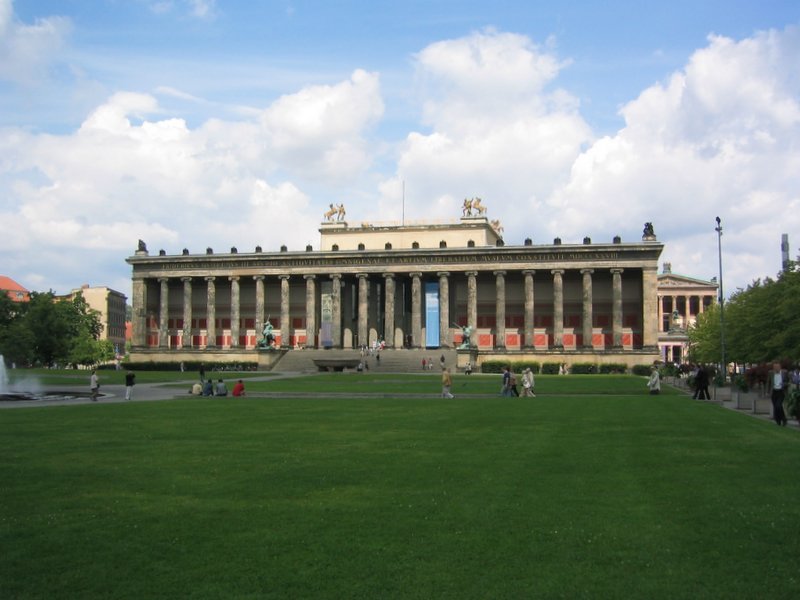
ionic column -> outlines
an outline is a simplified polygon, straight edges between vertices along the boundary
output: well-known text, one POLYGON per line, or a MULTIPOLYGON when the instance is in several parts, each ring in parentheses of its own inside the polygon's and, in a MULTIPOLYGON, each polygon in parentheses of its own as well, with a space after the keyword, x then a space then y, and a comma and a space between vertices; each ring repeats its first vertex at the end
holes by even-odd
POLYGON ((395 308, 395 281, 394 274, 388 273, 384 273, 385 285, 385 300, 384 335, 384 341, 387 347, 394 347, 395 308))
POLYGON ((290 298, 289 275, 280 275, 279 277, 281 284, 281 296, 280 300, 281 320, 280 326, 281 338, 281 347, 286 348, 290 346, 291 327, 290 324, 290 298))
POLYGON ((169 282, 169 278, 159 278, 160 288, 159 324, 159 348, 165 348, 169 346, 168 328, 169 292, 168 286, 169 282))
POLYGON ((469 342, 470 347, 474 346, 474 340, 476 339, 477 331, 477 271, 466 272, 468 286, 467 287, 467 324, 472 332, 469 342))
POLYGON ((664 300, 663 296, 659 295, 658 298, 658 316, 657 314, 658 321, 657 323, 659 332, 663 331, 663 321, 664 305, 663 307, 664 300))
POLYGON ((342 348, 341 311, 341 274, 331 274, 332 284, 332 343, 334 348, 342 348))
POLYGON ((412 316, 411 320, 412 324, 412 347, 417 348, 421 347, 421 317, 422 311, 421 306, 422 304, 421 299, 422 295, 421 290, 421 273, 418 272, 410 274, 412 278, 412 316))
POLYGON ((525 340, 524 347, 529 348, 534 347, 534 282, 533 277, 536 270, 523 270, 525 295, 524 306, 524 336, 525 340))
POLYGON ((255 281, 256 288, 255 307, 255 326, 257 339, 261 335, 264 325, 265 296, 264 291, 264 282, 265 276, 261 275, 257 275, 252 277, 255 281))
POLYGON ((658 339, 658 322, 654 322, 653 316, 657 313, 655 304, 657 303, 657 267, 643 267, 642 271, 643 301, 643 322, 642 343, 644 348, 651 349, 657 347, 658 339))
POLYGON ((182 343, 182 348, 189 348, 192 344, 192 328, 191 324, 192 318, 192 277, 182 277, 183 287, 183 320, 182 343))
POLYGON ((450 323, 449 308, 449 272, 440 272, 436 274, 439 276, 439 328, 440 346, 444 348, 452 347, 449 340, 450 323))
POLYGON ((238 347, 239 343, 240 329, 240 293, 239 276, 232 276, 228 278, 231 282, 231 347, 238 347))
POLYGON ((565 271, 561 269, 556 269, 551 271, 553 278, 553 310, 554 314, 553 321, 553 328, 554 348, 563 348, 563 275, 565 271))
POLYGON ((358 282, 358 342, 359 346, 368 345, 368 322, 369 292, 369 285, 368 274, 357 274, 358 282))
POLYGON ((582 322, 583 344, 584 348, 593 348, 592 337, 593 307, 593 298, 592 279, 593 269, 582 269, 581 272, 583 276, 582 294, 583 300, 582 322))
POLYGON ((505 278, 506 271, 495 271, 494 274, 496 278, 496 313, 495 336, 495 348, 500 349, 505 349, 505 333, 506 301, 505 278))
POLYGON ((306 282, 306 347, 316 348, 316 331, 317 329, 315 316, 316 314, 316 296, 315 275, 304 275, 306 282))
POLYGON ((612 277, 612 293, 613 297, 612 322, 612 326, 613 348, 622 348, 622 286, 621 275, 624 269, 618 268, 611 269, 612 277))
POLYGON ((132 281, 132 296, 131 300, 132 306, 132 347, 141 347, 145 346, 147 340, 146 319, 146 287, 144 279, 134 278, 132 281))
POLYGON ((703 314, 704 312, 704 297, 705 296, 702 295, 698 296, 699 305, 698 310, 698 314, 703 314))
POLYGON ((215 282, 215 276, 204 277, 207 282, 207 308, 206 312, 207 318, 207 347, 216 347, 215 314, 216 297, 215 282))

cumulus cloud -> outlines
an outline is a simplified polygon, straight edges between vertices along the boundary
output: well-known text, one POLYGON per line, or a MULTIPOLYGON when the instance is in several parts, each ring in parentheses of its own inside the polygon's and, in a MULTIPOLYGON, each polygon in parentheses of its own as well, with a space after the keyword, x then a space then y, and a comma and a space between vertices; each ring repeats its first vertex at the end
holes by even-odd
POLYGON ((548 231, 588 231, 593 229, 611 233, 622 223, 652 221, 667 246, 664 256, 673 263, 673 270, 709 277, 717 272, 717 237, 714 231, 716 215, 723 219, 726 271, 736 287, 748 284, 751 274, 770 275, 780 269, 780 234, 799 230, 800 220, 796 209, 800 201, 800 149, 797 144, 800 129, 800 66, 797 61, 800 30, 792 29, 763 32, 738 42, 722 36, 710 36, 708 46, 695 52, 685 67, 663 83, 652 86, 622 108, 625 125, 616 135, 600 139, 575 160, 569 181, 550 196, 545 204, 549 209, 548 231), (774 257, 763 251, 765 245, 775 247, 774 257), (596 210, 599 205, 613 209, 596 210))
MULTIPOLYGON (((377 76, 358 70, 347 80, 332 86, 313 86, 280 98, 252 118, 234 122, 211 119, 193 129, 181 118, 169 115, 151 94, 117 92, 86 116, 79 129, 68 135, 42 135, 11 128, 0 134, 0 235, 7 251, 25 254, 40 246, 55 247, 76 255, 99 251, 114 253, 120 262, 141 238, 153 249, 177 253, 185 246, 196 252, 218 243, 222 252, 233 246, 250 251, 257 245, 276 250, 282 243, 295 250, 316 243, 321 212, 312 211, 302 182, 335 180, 345 186, 371 163, 362 133, 383 111, 377 76)), ((35 270, 28 277, 36 281, 35 270)))
POLYGON ((36 20, 34 24, 20 23, 15 19, 12 0, 0 0, 0 79, 23 85, 32 85, 42 79, 63 45, 72 28, 69 18, 55 16, 36 20))
POLYGON ((408 135, 399 156, 397 177, 382 184, 383 209, 387 210, 397 200, 398 180, 406 181, 413 192, 408 202, 420 212, 440 216, 455 216, 460 209, 460 198, 478 196, 484 198, 494 216, 515 216, 516 228, 507 226, 505 231, 517 236, 530 229, 534 216, 529 221, 520 215, 536 200, 549 196, 565 178, 574 159, 591 139, 591 129, 578 113, 579 103, 572 95, 552 85, 560 71, 568 64, 523 36, 486 30, 460 39, 438 42, 427 47, 416 56, 420 99, 428 132, 416 131, 408 135))
POLYGON ((371 161, 363 135, 364 131, 382 116, 384 107, 380 92, 379 76, 357 69, 348 80, 332 86, 310 86, 294 94, 282 96, 261 114, 261 123, 268 134, 267 142, 276 159, 281 161, 286 169, 294 173, 302 172, 313 178, 342 180, 351 178, 368 167, 371 161))

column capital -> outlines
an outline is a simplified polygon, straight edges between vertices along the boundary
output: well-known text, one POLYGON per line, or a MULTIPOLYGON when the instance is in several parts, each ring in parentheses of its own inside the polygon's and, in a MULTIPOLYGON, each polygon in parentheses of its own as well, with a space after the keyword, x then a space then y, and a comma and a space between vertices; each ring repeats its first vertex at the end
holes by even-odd
POLYGON ((333 273, 329 275, 332 280, 339 280, 342 278, 342 274, 340 273, 333 273))
POLYGON ((228 277, 229 281, 233 282, 235 281, 239 281, 240 279, 240 277, 236 275, 233 275, 228 277))
POLYGON ((580 269, 580 273, 583 274, 592 274, 594 273, 594 269, 590 268, 582 268, 584 269, 580 269))
POLYGON ((205 276, 204 279, 209 282, 214 282, 216 278, 215 276, 205 276))
POLYGON ((159 277, 158 280, 158 282, 164 284, 164 283, 168 283, 170 278, 168 277, 159 277))
POLYGON ((190 282, 192 281, 192 277, 188 276, 185 276, 180 278, 182 282, 190 282))
POLYGON ((308 280, 312 280, 316 279, 316 275, 312 274, 307 274, 302 276, 308 281, 308 280))
POLYGON ((496 270, 498 271, 493 271, 493 274, 496 276, 505 276, 507 273, 507 271, 503 270, 496 270))
POLYGON ((436 275, 440 277, 448 277, 450 276, 450 272, 449 272, 443 271, 445 272, 437 272, 436 275))
POLYGON ((423 272, 412 272, 408 274, 413 278, 421 278, 423 274, 421 273, 423 272))
POLYGON ((551 274, 555 275, 557 274, 562 275, 565 273, 565 269, 552 269, 551 272, 551 274))
POLYGON ((254 275, 253 278, 256 281, 262 281, 264 280, 266 276, 264 275, 254 275))
POLYGON ((368 278, 369 276, 369 274, 365 273, 357 273, 356 276, 359 280, 363 280, 368 278))
POLYGON ((475 277, 478 275, 478 271, 468 271, 464 274, 468 277, 475 277))
POLYGON ((611 273, 616 274, 620 274, 624 272, 624 269, 622 268, 611 268, 610 271, 611 273))
POLYGON ((281 280, 288 280, 290 279, 290 275, 286 274, 281 274, 277 277, 281 280))
POLYGON ((393 279, 395 278, 395 274, 393 273, 383 273, 383 277, 388 280, 393 279))
POLYGON ((530 275, 532 276, 536 274, 536 270, 532 270, 528 269, 527 270, 523 270, 522 273, 524 275, 530 275))

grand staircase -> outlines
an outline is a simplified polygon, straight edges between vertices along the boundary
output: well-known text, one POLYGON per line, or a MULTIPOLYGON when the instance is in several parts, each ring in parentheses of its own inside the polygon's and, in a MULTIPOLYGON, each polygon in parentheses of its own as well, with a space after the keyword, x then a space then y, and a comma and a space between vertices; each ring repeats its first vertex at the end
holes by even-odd
MULTIPOLYGON (((433 359, 433 372, 438 372, 440 357, 445 355, 445 364, 454 372, 457 359, 457 351, 447 349, 386 349, 380 352, 380 361, 378 362, 375 355, 366 354, 366 360, 370 372, 386 373, 407 372, 422 372, 422 360, 433 359)), ((359 358, 361 353, 357 350, 349 349, 307 350, 290 350, 274 365, 272 372, 317 372, 318 368, 314 364, 314 359, 348 359, 359 358)))

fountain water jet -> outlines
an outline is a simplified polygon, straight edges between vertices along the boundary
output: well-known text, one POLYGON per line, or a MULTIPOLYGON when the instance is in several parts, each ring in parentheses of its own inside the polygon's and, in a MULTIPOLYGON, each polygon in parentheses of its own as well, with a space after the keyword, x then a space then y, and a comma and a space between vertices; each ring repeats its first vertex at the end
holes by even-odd
POLYGON ((60 391, 52 392, 43 390, 41 384, 35 380, 28 380, 21 382, 17 381, 13 390, 11 387, 3 355, 0 355, 0 401, 27 401, 50 400, 66 400, 78 398, 88 397, 89 392, 68 392, 60 391), (17 388, 24 388, 20 392, 17 388))
POLYGON ((8 377, 5 364, 4 356, 0 353, 0 395, 5 394, 8 389, 9 380, 8 377))

